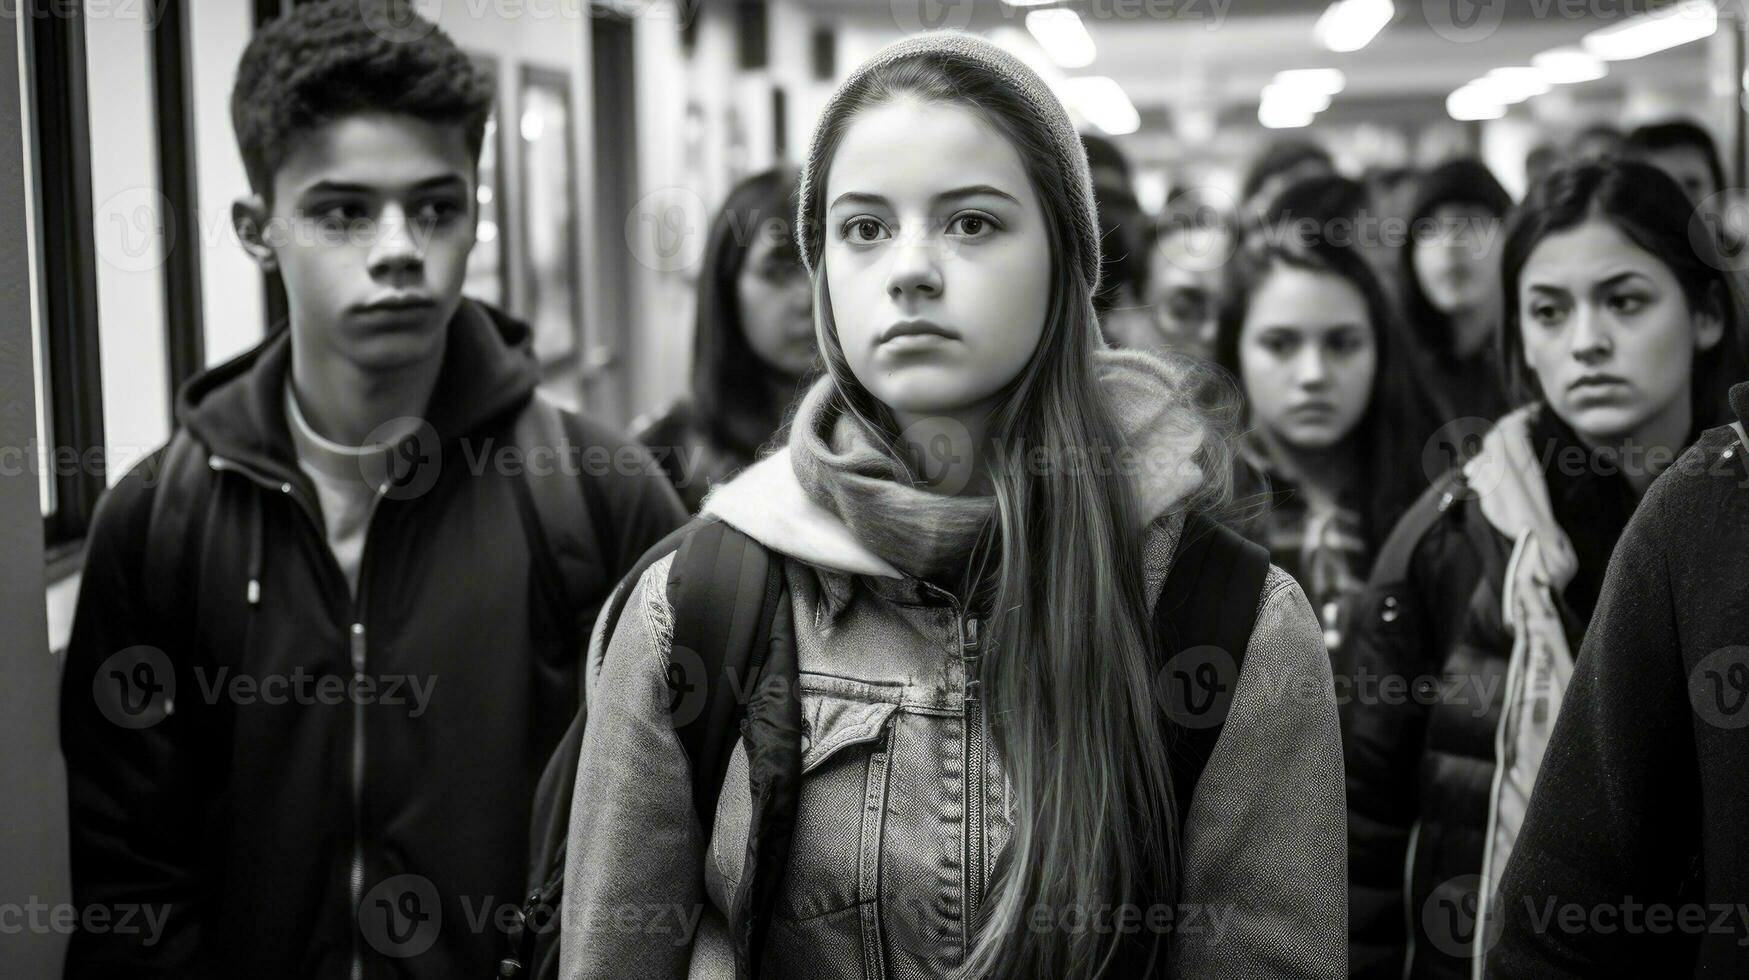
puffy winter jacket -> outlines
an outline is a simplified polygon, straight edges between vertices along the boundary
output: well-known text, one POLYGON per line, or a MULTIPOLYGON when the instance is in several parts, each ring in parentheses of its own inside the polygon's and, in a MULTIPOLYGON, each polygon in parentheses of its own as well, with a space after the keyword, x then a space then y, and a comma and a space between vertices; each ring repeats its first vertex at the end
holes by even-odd
MULTIPOLYGON (((375 506, 355 597, 328 547, 314 489, 296 462, 283 407, 291 344, 283 330, 246 355, 195 378, 182 390, 177 412, 201 464, 169 484, 159 481, 158 456, 127 475, 101 502, 90 538, 61 697, 62 747, 68 764, 74 899, 81 907, 162 911, 160 930, 77 932, 66 963, 69 977, 488 977, 501 953, 500 911, 521 901, 532 793, 543 764, 579 705, 580 635, 597 602, 567 609, 536 569, 541 559, 518 506, 521 470, 489 464, 539 380, 527 326, 465 300, 450 324, 445 361, 428 411, 439 464, 375 506), (175 559, 145 556, 155 504, 171 498, 199 502, 175 559), (172 569, 175 602, 154 609, 149 569, 172 569), (153 688, 113 696, 114 685, 145 676, 153 688)), ((684 520, 677 499, 644 450, 589 420, 566 416, 573 444, 628 462, 625 475, 581 471, 605 511, 577 536, 601 599, 647 546, 684 520)))
POLYGON ((1487 434, 1480 457, 1436 482, 1402 520, 1384 546, 1355 616, 1348 646, 1353 680, 1343 695, 1349 836, 1351 970, 1361 977, 1464 977, 1474 974, 1484 874, 1495 882, 1513 843, 1612 549, 1636 503, 1628 482, 1587 450, 1551 410, 1533 405, 1509 414, 1487 434))
MULTIPOLYGON (((953 596, 893 569, 801 489, 785 450, 752 467, 709 499, 704 508, 784 556, 800 671, 803 730, 802 786, 788 864, 766 938, 761 977, 950 977, 965 957, 994 866, 1011 834, 1010 801, 1001 758, 989 750, 988 718, 966 704, 966 643, 979 629, 953 596)), ((1300 588, 1278 569, 1270 570, 1223 732, 1197 785, 1182 838, 1183 874, 1179 908, 1165 908, 1171 976, 1341 976, 1344 972, 1342 802, 1337 721, 1319 629, 1300 588)), ((671 616, 664 589, 670 558, 650 568, 632 594, 590 690, 590 724, 584 739, 572 815, 561 948, 565 978, 725 978, 735 976, 727 916, 744 863, 751 810, 745 742, 735 748, 709 841, 692 809, 689 769, 670 720, 671 616)), ((1174 556, 1182 515, 1155 521, 1145 543, 1148 598, 1155 599, 1174 556)))

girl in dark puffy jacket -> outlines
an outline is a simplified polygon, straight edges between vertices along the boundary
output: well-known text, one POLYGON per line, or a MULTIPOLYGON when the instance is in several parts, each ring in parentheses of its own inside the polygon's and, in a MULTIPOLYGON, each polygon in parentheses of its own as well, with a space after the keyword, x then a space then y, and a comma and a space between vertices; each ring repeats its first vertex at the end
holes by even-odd
POLYGON ((1390 308, 1377 277, 1358 251, 1312 235, 1293 245, 1272 243, 1259 234, 1246 243, 1228 264, 1227 301, 1220 316, 1215 351, 1218 362, 1240 382, 1248 409, 1248 433, 1241 451, 1238 483, 1242 532, 1270 550, 1273 559, 1302 585, 1318 614, 1338 674, 1343 673, 1342 641, 1352 600, 1364 584, 1379 545, 1424 485, 1419 452, 1431 426, 1390 320, 1390 308))
POLYGON ((1728 382, 1739 375, 1742 307, 1734 277, 1706 235, 1690 235, 1691 208, 1680 188, 1658 170, 1632 162, 1606 161, 1555 171, 1538 184, 1510 218, 1502 251, 1506 318, 1499 349, 1519 404, 1471 447, 1473 458, 1435 483, 1404 518, 1383 548, 1351 634, 1354 681, 1345 710, 1350 849, 1351 962, 1357 976, 1462 977, 1476 971, 1490 935, 1488 896, 1510 854, 1614 545, 1648 484, 1722 414, 1728 382))
POLYGON ((811 290, 791 232, 798 177, 793 170, 773 169, 749 176, 732 188, 710 228, 697 285, 691 383, 687 397, 667 407, 657 417, 634 420, 631 430, 648 446, 675 486, 689 512, 696 512, 708 490, 753 462, 759 449, 780 429, 785 413, 816 366, 811 290))
POLYGON ((1195 369, 1148 353, 1105 350, 1092 306, 1101 252, 1086 157, 1063 105, 1021 60, 976 37, 942 31, 895 43, 855 70, 824 107, 809 154, 797 224, 816 293, 816 326, 828 372, 801 401, 786 445, 710 495, 703 510, 757 541, 781 561, 799 678, 800 760, 793 818, 775 827, 751 789, 769 768, 770 724, 742 728, 706 835, 671 709, 677 615, 664 588, 674 557, 657 560, 630 593, 591 686, 569 830, 561 956, 565 978, 704 978, 1340 976, 1344 973, 1340 748, 1328 664, 1304 593, 1278 569, 1239 608, 1252 626, 1219 739, 1195 782, 1175 780, 1155 678, 1153 607, 1178 550, 1187 511, 1224 497, 1233 448, 1199 402, 1195 369), (640 928, 656 909, 697 926, 657 937, 640 928), (782 869, 766 904, 739 900, 774 867, 782 869), (787 837, 778 856, 762 843, 787 837))

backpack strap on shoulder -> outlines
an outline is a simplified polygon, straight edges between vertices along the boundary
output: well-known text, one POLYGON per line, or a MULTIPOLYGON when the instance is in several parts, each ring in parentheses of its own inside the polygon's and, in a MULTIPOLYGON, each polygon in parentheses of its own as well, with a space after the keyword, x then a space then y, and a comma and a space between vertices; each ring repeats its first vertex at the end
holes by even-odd
POLYGON ((1166 713, 1171 727, 1169 749, 1179 822, 1187 818, 1193 791, 1221 733, 1242 666, 1270 563, 1268 551, 1201 513, 1188 514, 1168 576, 1154 607, 1154 628, 1158 653, 1165 659, 1166 713))
POLYGON ((150 508, 142 578, 149 610, 154 617, 170 616, 178 605, 178 593, 190 583, 185 560, 198 544, 193 535, 196 518, 206 511, 207 458, 203 446, 185 429, 178 429, 153 463, 155 487, 150 508))
MULTIPOLYGON (((599 555, 607 553, 611 537, 605 524, 607 513, 604 494, 590 475, 571 472, 565 462, 575 456, 564 418, 564 411, 537 390, 514 420, 513 435, 523 466, 523 476, 515 481, 517 498, 536 564, 558 609, 572 612, 593 607, 591 601, 599 587, 599 555)), ((591 623, 573 623, 586 633, 591 623)))
POLYGON ((711 832, 722 783, 748 707, 747 702, 765 664, 772 620, 784 593, 781 561, 748 535, 718 520, 706 520, 682 542, 670 571, 668 586, 674 626, 668 678, 673 695, 670 705, 678 737, 691 763, 695 809, 707 839, 711 832))

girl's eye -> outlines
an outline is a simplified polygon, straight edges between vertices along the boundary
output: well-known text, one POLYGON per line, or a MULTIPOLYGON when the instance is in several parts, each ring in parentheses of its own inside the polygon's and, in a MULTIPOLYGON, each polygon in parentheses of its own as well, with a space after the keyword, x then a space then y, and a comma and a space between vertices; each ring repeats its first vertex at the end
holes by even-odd
POLYGON ((840 231, 845 240, 858 244, 868 244, 882 239, 885 235, 886 229, 879 221, 869 217, 851 218, 840 231))
POLYGON ((1528 311, 1531 319, 1535 322, 1544 325, 1553 325, 1559 322, 1562 317, 1562 310, 1553 304, 1533 304, 1528 311))
POLYGON ((1641 294, 1633 293, 1619 293, 1610 297, 1609 302, 1610 308, 1621 314, 1630 315, 1637 313, 1649 303, 1649 299, 1641 294))
POLYGON ((1285 357, 1291 355, 1298 347, 1298 340, 1288 335, 1272 335, 1261 338, 1260 343, 1266 351, 1278 357, 1285 357))
POLYGON ((995 226, 992 220, 982 215, 976 214, 965 214, 954 217, 949 224, 949 230, 963 237, 972 238, 979 238, 984 237, 993 232, 995 226))
POLYGON ((1332 335, 1326 343, 1330 351, 1339 354, 1351 354, 1360 348, 1360 341, 1358 337, 1348 333, 1332 335))

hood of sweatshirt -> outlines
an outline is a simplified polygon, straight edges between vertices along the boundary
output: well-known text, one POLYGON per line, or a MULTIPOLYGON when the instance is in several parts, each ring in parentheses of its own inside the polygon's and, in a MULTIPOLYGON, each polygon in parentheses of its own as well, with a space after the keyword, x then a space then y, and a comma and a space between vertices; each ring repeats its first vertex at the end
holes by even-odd
MULTIPOLYGON (((1115 420, 1133 452, 1138 510, 1149 525, 1199 490, 1207 478, 1196 459, 1208 431, 1194 402, 1195 374, 1176 362, 1137 350, 1103 350, 1095 355, 1095 367, 1115 420)), ((704 501, 702 512, 725 521, 771 549, 815 566, 856 575, 898 578, 903 574, 859 541, 841 518, 810 498, 795 472, 790 447, 784 446, 717 489, 704 501)))
MULTIPOLYGON (((296 458, 284 409, 285 387, 291 360, 290 332, 282 327, 248 352, 191 378, 177 393, 177 420, 212 453, 271 473, 296 474, 296 458)), ((529 326, 487 305, 464 298, 449 322, 444 360, 425 416, 443 444, 470 434, 523 406, 540 379, 529 326)))

